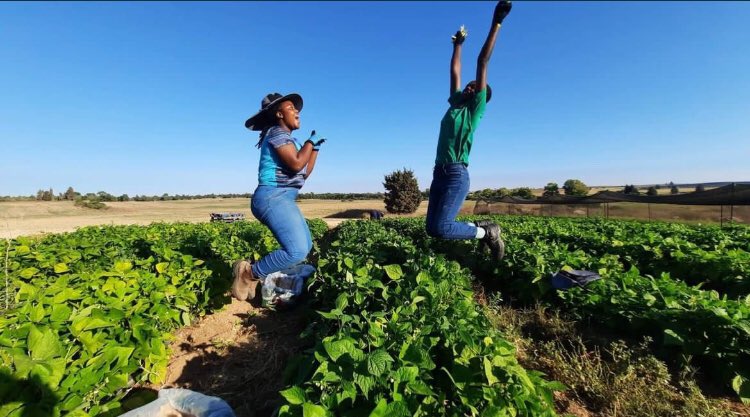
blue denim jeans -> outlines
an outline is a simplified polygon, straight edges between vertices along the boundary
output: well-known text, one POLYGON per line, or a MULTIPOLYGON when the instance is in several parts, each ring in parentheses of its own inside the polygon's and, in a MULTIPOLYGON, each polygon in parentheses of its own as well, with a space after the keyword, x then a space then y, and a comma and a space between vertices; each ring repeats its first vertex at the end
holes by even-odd
POLYGON ((312 248, 312 240, 308 226, 295 202, 299 190, 295 188, 266 186, 258 186, 251 200, 251 211, 256 218, 269 228, 282 247, 270 253, 252 265, 252 270, 255 277, 261 279, 274 272, 295 266, 304 260, 312 248))
POLYGON ((476 237, 477 228, 471 224, 454 221, 469 191, 470 182, 468 170, 464 164, 460 163, 436 165, 433 172, 433 179, 431 184, 426 221, 426 229, 429 236, 447 239, 472 239, 476 237))

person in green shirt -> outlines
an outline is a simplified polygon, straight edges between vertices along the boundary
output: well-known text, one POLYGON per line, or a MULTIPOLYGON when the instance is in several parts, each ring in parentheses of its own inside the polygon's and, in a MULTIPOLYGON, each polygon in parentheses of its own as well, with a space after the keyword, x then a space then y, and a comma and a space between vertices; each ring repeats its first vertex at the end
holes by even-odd
POLYGON ((453 52, 451 62, 449 108, 441 122, 437 151, 430 192, 426 223, 426 230, 430 236, 448 239, 480 239, 484 245, 489 246, 492 256, 498 261, 504 256, 505 245, 501 237, 501 229, 495 222, 483 221, 472 223, 456 222, 456 217, 469 191, 470 180, 467 168, 474 134, 485 111, 486 103, 490 101, 492 92, 487 82, 487 67, 503 20, 509 13, 512 6, 510 1, 500 0, 495 8, 491 27, 477 60, 476 79, 467 84, 461 91, 461 48, 467 34, 462 27, 453 37, 453 52))

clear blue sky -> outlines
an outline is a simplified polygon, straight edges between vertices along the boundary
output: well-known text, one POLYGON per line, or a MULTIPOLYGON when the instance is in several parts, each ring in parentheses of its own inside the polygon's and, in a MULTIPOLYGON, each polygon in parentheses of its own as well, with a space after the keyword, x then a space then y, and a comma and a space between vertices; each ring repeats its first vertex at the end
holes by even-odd
MULTIPOLYGON (((258 109, 266 92, 298 92, 306 99, 298 138, 305 139, 312 128, 327 138, 316 167, 303 192, 381 192, 384 174, 405 167, 415 170, 422 189, 429 187, 440 120, 446 109, 449 84, 450 35, 463 23, 470 30, 463 54, 463 83, 474 78, 476 57, 488 30, 495 2, 200 2, 0 3, 0 195, 28 195, 51 186, 58 193, 70 186, 81 192, 107 191, 114 194, 249 193, 257 186, 257 134, 244 130, 243 121, 258 109)), ((591 185, 750 180, 750 2, 517 2, 502 29, 488 71, 494 95, 475 137, 470 166, 472 189, 545 185, 575 177, 591 185)))

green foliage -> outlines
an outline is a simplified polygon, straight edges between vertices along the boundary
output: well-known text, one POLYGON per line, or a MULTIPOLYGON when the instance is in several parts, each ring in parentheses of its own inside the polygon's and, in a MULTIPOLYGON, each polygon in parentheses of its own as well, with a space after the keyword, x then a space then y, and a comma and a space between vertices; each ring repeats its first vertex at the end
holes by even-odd
POLYGON ((435 416, 493 415, 554 416, 552 390, 561 386, 543 380, 539 373, 526 371, 516 361, 514 347, 497 332, 474 302, 469 273, 456 263, 447 261, 443 257, 427 256, 409 239, 374 222, 346 222, 334 232, 320 259, 318 278, 311 286, 320 316, 311 328, 311 339, 318 342, 288 370, 291 387, 281 392, 287 403, 281 407, 279 416, 302 416, 306 415, 435 416))
POLYGON ((695 191, 697 192, 701 192, 705 191, 705 186, 701 184, 699 184, 695 187, 695 191))
POLYGON ((387 211, 391 213, 406 214, 415 212, 422 200, 422 195, 416 178, 411 170, 404 169, 395 171, 390 174, 385 176, 385 180, 383 184, 386 190, 384 200, 387 211))
POLYGON ((502 198, 503 197, 511 195, 511 191, 506 188, 492 189, 488 188, 486 189, 480 190, 470 193, 467 199, 478 200, 482 200, 489 201, 502 198))
POLYGON ((550 182, 544 187, 543 196, 548 197, 561 194, 560 193, 558 184, 554 182, 550 182))
MULTIPOLYGON (((259 223, 241 222, 232 224, 216 223, 194 224, 155 224, 150 226, 86 227, 72 233, 48 236, 39 240, 20 238, 11 241, 8 266, 9 277, 15 287, 15 306, 5 311, 0 319, 0 403, 26 408, 23 413, 10 415, 100 415, 119 410, 119 401, 132 384, 160 383, 164 377, 168 360, 167 342, 170 332, 223 303, 230 282, 232 261, 242 257, 260 258, 278 246, 270 231, 259 223), (43 394, 44 401, 29 404, 28 398, 43 394), (26 388, 8 391, 9 386, 26 388)), ((325 222, 311 221, 311 234, 318 240, 326 230, 325 222)))
POLYGON ((569 179, 564 182, 563 188, 566 195, 581 196, 587 196, 589 189, 589 187, 585 185, 582 181, 575 179, 569 179))
POLYGON ((633 185, 625 185, 625 186, 622 192, 625 194, 634 195, 639 195, 640 193, 637 186, 633 185))
POLYGON ((733 388, 743 399, 750 386, 750 282, 747 278, 750 266, 749 228, 743 227, 724 229, 663 223, 618 222, 593 219, 534 218, 496 216, 492 219, 501 224, 505 233, 507 255, 499 265, 486 255, 478 257, 471 242, 448 242, 427 237, 422 224, 415 220, 384 221, 386 227, 412 239, 423 252, 436 251, 459 261, 515 299, 556 305, 586 321, 600 325, 627 336, 652 336, 658 354, 665 358, 694 358, 708 377, 733 388), (597 271, 604 279, 589 284, 586 291, 575 289, 564 292, 553 291, 547 279, 550 274, 565 267, 597 271), (732 296, 720 295, 718 290, 732 296))
POLYGON ((535 197, 532 192, 530 188, 526 187, 519 187, 521 188, 516 188, 511 191, 511 196, 520 197, 520 198, 529 199, 534 199, 535 197))
POLYGON ((98 209, 105 209, 109 207, 106 204, 97 198, 96 197, 89 199, 81 197, 75 199, 74 206, 100 210, 98 209))
POLYGON ((675 194, 679 194, 679 189, 676 185, 672 185, 670 188, 670 193, 674 195, 675 194))
POLYGON ((650 186, 648 189, 646 194, 649 196, 654 196, 658 195, 658 191, 657 187, 653 186, 650 186))

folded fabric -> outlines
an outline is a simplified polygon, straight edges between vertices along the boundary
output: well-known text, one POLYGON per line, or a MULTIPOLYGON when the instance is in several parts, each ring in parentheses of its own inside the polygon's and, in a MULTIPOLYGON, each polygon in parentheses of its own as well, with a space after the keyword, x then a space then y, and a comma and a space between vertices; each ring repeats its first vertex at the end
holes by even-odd
POLYGON ((277 294, 291 296, 298 296, 302 294, 304 287, 305 280, 315 272, 315 267, 305 264, 300 265, 270 274, 264 280, 263 284, 274 288, 277 294))
POLYGON ((551 276, 551 283, 554 288, 564 290, 575 287, 580 287, 582 288, 590 282, 600 279, 602 277, 595 272, 582 270, 561 270, 551 276))
POLYGON ((209 396, 186 389, 173 388, 160 390, 158 398, 150 403, 121 415, 121 417, 171 417, 176 415, 175 411, 180 413, 185 417, 235 417, 234 413, 227 403, 223 400, 217 397, 209 396))

